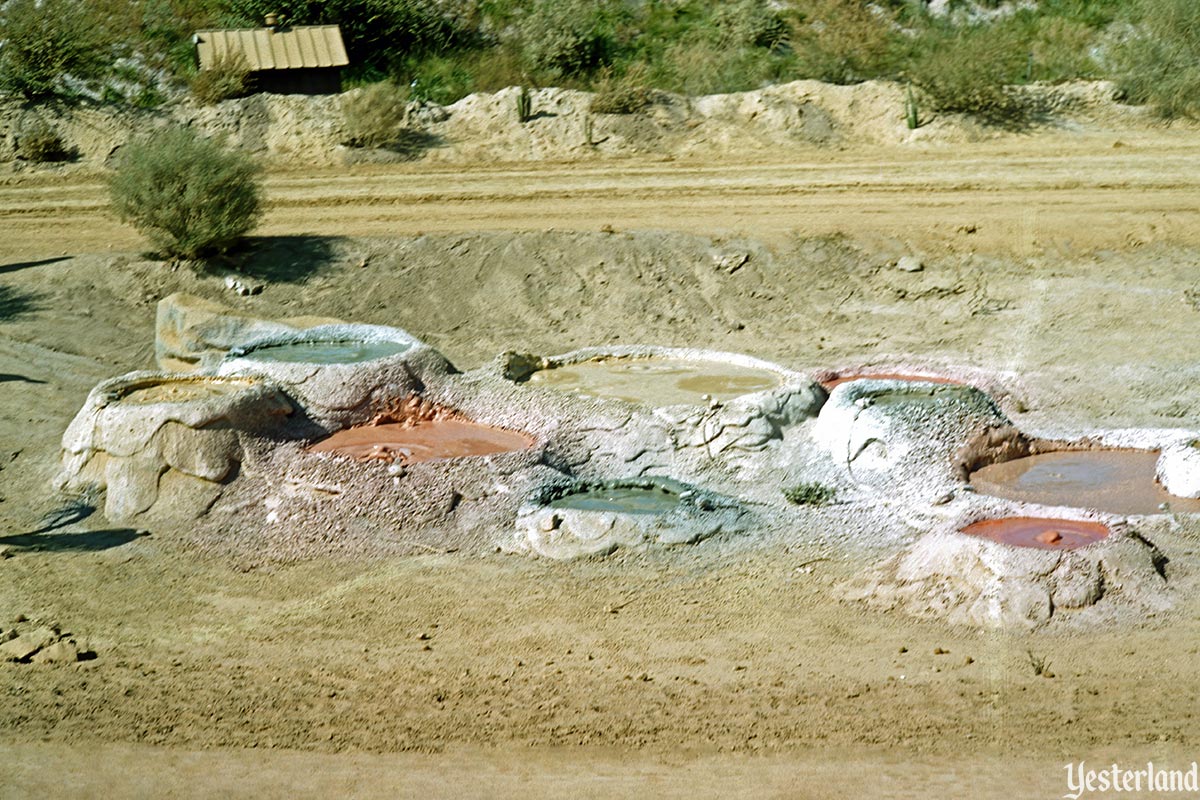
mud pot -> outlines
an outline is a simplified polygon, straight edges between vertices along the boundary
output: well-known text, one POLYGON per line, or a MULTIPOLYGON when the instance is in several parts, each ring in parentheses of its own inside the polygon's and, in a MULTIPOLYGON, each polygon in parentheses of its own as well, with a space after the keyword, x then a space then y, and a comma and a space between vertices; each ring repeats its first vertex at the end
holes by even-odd
POLYGON ((265 345, 234 354, 246 358, 261 361, 283 363, 318 364, 344 364, 371 361, 403 353, 410 349, 411 345, 403 342, 383 340, 367 341, 320 341, 265 345))
POLYGON ((768 370, 719 362, 663 358, 599 359, 538 370, 529 377, 529 383, 593 397, 616 399, 658 407, 676 405, 699 405, 711 398, 718 401, 728 401, 740 396, 777 387, 781 384, 781 376, 768 370))
POLYGON ((1072 549, 1088 545, 1108 537, 1109 529, 1101 523, 1077 520, 1025 517, 1011 517, 978 521, 961 529, 962 534, 986 538, 1000 543, 1022 547, 1055 550, 1072 549))
POLYGON ((136 385, 124 388, 115 399, 125 404, 186 403, 198 400, 230 396, 253 385, 253 381, 232 379, 222 380, 206 377, 202 379, 182 378, 177 379, 161 378, 142 386, 136 385))
POLYGON ((311 446, 309 452, 335 454, 361 460, 390 460, 412 463, 513 452, 527 449, 533 445, 534 439, 526 434, 453 419, 435 419, 414 424, 396 423, 356 427, 341 431, 311 446))
POLYGON ((1160 514, 1167 510, 1192 513, 1200 511, 1200 500, 1172 496, 1156 482, 1155 474, 1159 453, 1152 450, 1094 450, 1090 451, 1065 451, 1041 454, 986 466, 972 473, 969 480, 977 492, 1006 499, 1055 506, 1086 508, 1117 514, 1136 515, 1160 514))
POLYGON ((552 508, 632 514, 655 514, 668 512, 675 509, 681 500, 679 494, 662 487, 633 487, 611 486, 565 495, 554 500, 548 505, 552 508))

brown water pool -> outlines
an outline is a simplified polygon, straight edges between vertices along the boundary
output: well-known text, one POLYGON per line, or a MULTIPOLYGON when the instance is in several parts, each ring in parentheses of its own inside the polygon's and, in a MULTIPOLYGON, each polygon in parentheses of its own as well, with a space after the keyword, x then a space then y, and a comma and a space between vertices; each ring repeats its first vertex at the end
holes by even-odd
POLYGON ((611 398, 658 407, 685 404, 703 404, 705 395, 726 402, 742 395, 778 387, 782 381, 780 374, 767 369, 743 366, 715 360, 695 360, 649 357, 645 358, 613 358, 597 359, 540 370, 530 376, 529 383, 562 391, 603 398, 611 398))
POLYGON ((461 420, 443 419, 408 424, 386 424, 351 428, 338 432, 308 448, 310 452, 328 452, 360 460, 378 459, 413 463, 463 457, 490 455, 529 449, 534 443, 533 437, 523 433, 478 424, 461 420))
POLYGON ((1094 450, 1090 451, 1064 451, 1036 455, 987 466, 971 474, 970 483, 978 493, 1014 500, 1048 505, 1087 508, 1117 514, 1160 514, 1164 503, 1173 511, 1200 512, 1200 499, 1186 499, 1169 494, 1154 478, 1159 452, 1152 450, 1094 450))
POLYGON ((1011 517, 978 521, 967 526, 959 532, 1015 546, 1054 550, 1078 548, 1106 538, 1110 530, 1101 523, 1079 520, 1026 517, 1011 517))

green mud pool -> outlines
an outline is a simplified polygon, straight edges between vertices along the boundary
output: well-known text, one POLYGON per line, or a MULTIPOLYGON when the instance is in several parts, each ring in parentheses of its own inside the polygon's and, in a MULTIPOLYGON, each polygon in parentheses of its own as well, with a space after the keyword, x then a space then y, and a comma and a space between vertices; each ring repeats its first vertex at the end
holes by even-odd
POLYGON ((246 352, 243 357, 259 361, 285 363, 326 364, 340 364, 365 362, 403 353, 411 348, 411 344, 387 340, 369 341, 326 341, 300 342, 262 346, 246 352))
POLYGON ((680 496, 674 492, 660 488, 620 487, 618 488, 598 488, 559 497, 549 504, 551 508, 633 514, 655 514, 664 513, 674 510, 680 503, 680 496))

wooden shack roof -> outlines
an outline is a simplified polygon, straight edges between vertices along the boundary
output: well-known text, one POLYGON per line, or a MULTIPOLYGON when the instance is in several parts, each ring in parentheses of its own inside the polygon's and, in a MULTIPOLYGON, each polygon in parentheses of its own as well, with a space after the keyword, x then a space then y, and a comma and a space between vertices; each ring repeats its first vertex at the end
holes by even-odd
POLYGON ((201 70, 210 69, 215 61, 223 56, 239 53, 244 57, 251 71, 337 67, 346 66, 349 62, 339 27, 335 25, 322 25, 248 29, 202 30, 194 36, 201 70))

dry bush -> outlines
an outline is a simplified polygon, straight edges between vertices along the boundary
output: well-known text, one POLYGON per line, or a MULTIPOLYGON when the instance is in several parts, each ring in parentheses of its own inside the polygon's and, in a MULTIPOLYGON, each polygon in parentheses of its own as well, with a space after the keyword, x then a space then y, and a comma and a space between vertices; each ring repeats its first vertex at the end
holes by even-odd
POLYGON ((408 88, 386 81, 366 86, 356 94, 348 94, 343 101, 343 119, 345 130, 344 144, 354 147, 380 148, 395 144, 404 134, 410 92, 408 88))
POLYGON ((651 101, 653 93, 646 85, 647 71, 643 64, 635 64, 620 77, 615 77, 610 67, 603 67, 594 84, 594 94, 590 106, 590 112, 601 114, 632 114, 645 108, 651 101))
POLYGON ((993 26, 975 26, 955 29, 935 29, 927 32, 918 43, 907 73, 934 111, 969 114, 991 123, 1022 123, 1027 115, 1027 109, 1012 85, 1019 81, 1027 65, 1028 55, 1010 30, 993 26))
POLYGON ((217 143, 202 138, 190 128, 171 128, 124 147, 116 170, 109 180, 110 197, 114 211, 121 220, 130 223, 145 235, 160 252, 171 257, 192 259, 229 248, 256 225, 262 213, 260 167, 247 154, 226 150, 217 143))
POLYGON ((44 163, 68 160, 74 157, 74 153, 66 144, 62 136, 54 126, 43 120, 36 120, 18 129, 16 137, 16 149, 18 158, 35 163, 44 163))
POLYGON ((880 8, 858 0, 810 0, 802 6, 804 17, 793 26, 790 40, 796 57, 799 74, 804 77, 842 84, 853 83, 890 74, 896 67, 899 54, 894 19, 880 8))
POLYGON ((241 97, 248 93, 250 72, 248 63, 241 52, 218 54, 209 69, 199 71, 191 80, 190 87, 193 97, 203 105, 213 105, 227 99, 241 97))

